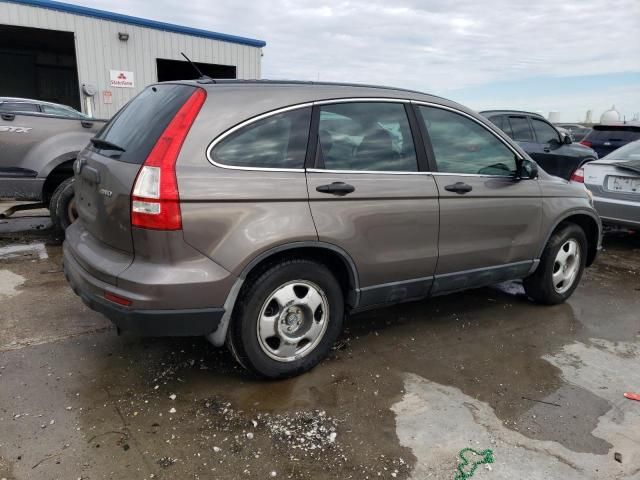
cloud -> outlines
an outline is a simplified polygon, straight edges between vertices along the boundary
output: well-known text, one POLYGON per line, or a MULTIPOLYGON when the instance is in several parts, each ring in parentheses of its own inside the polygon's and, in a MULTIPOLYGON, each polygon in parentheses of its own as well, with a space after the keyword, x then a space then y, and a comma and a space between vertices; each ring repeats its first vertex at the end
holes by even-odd
POLYGON ((277 0, 246 2, 230 0, 180 2, 176 0, 78 0, 83 5, 212 30, 267 40, 263 61, 263 76, 267 78, 283 78, 387 84, 441 94, 477 85, 542 76, 562 77, 640 71, 640 28, 640 2, 636 0, 557 1, 553 0, 456 0, 398 0, 394 2, 375 0, 359 0, 324 2, 315 0, 277 0))

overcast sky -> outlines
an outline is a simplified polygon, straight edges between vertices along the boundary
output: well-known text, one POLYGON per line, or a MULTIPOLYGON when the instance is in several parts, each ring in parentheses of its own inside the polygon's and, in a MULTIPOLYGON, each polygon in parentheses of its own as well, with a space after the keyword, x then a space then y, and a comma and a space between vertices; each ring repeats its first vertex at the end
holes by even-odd
POLYGON ((173 23, 265 40, 262 78, 275 78, 359 82, 406 87, 449 97, 476 109, 493 108, 515 108, 539 111, 547 115, 550 110, 559 110, 563 121, 583 120, 587 109, 593 109, 595 119, 613 104, 629 119, 640 109, 640 0, 406 0, 379 1, 365 0, 325 2, 321 0, 271 0, 265 1, 213 0, 72 0, 72 3, 173 23))

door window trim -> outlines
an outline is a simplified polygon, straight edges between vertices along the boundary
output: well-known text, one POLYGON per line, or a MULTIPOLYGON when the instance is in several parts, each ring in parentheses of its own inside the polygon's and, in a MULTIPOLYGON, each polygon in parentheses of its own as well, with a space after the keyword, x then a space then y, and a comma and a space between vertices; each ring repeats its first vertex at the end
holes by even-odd
MULTIPOLYGON (((213 165, 220 168, 233 170, 256 171, 287 172, 302 173, 306 171, 313 172, 330 172, 329 170, 312 168, 286 168, 264 167, 250 167, 226 165, 215 161, 212 155, 213 148, 223 140, 237 131, 256 122, 278 114, 309 107, 315 107, 323 105, 343 103, 381 103, 386 102, 407 105, 411 103, 410 99, 387 97, 350 97, 320 100, 282 107, 247 119, 225 131, 211 141, 206 150, 206 158, 213 165)), ((313 118, 317 108, 313 108, 308 141, 305 165, 308 165, 309 151, 317 152, 317 119, 313 118), (316 128, 314 133, 314 119, 316 128), (315 138, 315 143, 311 143, 315 138)), ((411 172, 395 172, 353 171, 342 170, 334 172, 350 173, 421 174, 426 173, 421 171, 411 172)), ((423 140, 416 137, 416 133, 412 131, 412 138, 418 159, 418 166, 420 170, 420 154, 418 141, 423 140)), ((411 120, 405 107, 405 113, 411 128, 411 120)), ((315 162, 311 160, 310 164, 315 166, 315 162)), ((313 155, 314 161, 316 155, 313 155)))
POLYGON ((314 106, 312 101, 306 103, 293 105, 270 111, 248 119, 227 130, 211 141, 206 151, 206 156, 209 162, 215 166, 221 168, 233 170, 256 171, 289 172, 304 172, 305 168, 286 168, 264 167, 251 167, 227 165, 215 161, 212 156, 212 150, 223 140, 239 130, 243 128, 266 118, 283 113, 314 106))
MULTIPOLYGON (((420 111, 416 111, 415 114, 418 119, 420 126, 424 144, 432 171, 430 172, 435 176, 449 176, 472 177, 505 178, 512 178, 503 175, 481 174, 446 172, 438 172, 437 165, 431 142, 430 137, 420 111)), ((499 128, 496 126, 486 125, 481 121, 469 114, 458 109, 435 103, 415 100, 411 100, 411 104, 418 106, 426 106, 449 111, 463 116, 475 122, 504 144, 515 156, 518 162, 526 159, 496 131, 493 130, 499 128)))
POLYGON ((414 118, 405 110, 412 133, 412 138, 418 161, 418 171, 392 171, 332 170, 315 168, 315 161, 309 162, 309 153, 313 154, 312 158, 315 160, 317 150, 317 116, 316 119, 316 133, 313 132, 314 124, 314 115, 318 108, 313 108, 312 113, 305 165, 313 164, 313 167, 291 168, 252 167, 226 165, 215 161, 211 155, 213 148, 223 140, 237 131, 256 122, 278 114, 299 109, 324 105, 342 103, 371 102, 369 103, 383 102, 398 103, 407 105, 432 107, 450 111, 463 116, 475 122, 486 130, 512 151, 518 160, 523 161, 524 157, 493 129, 471 115, 458 109, 436 103, 403 98, 385 97, 347 97, 342 98, 319 100, 292 105, 269 111, 247 119, 223 132, 212 140, 207 147, 206 154, 207 160, 213 165, 219 168, 234 170, 305 173, 360 174, 412 175, 450 175, 461 176, 506 178, 500 175, 464 174, 438 172, 429 136, 421 116, 414 108, 413 112, 414 118), (422 149, 426 158, 426 165, 421 161, 422 149), (417 121, 418 131, 414 131, 413 119, 417 121))

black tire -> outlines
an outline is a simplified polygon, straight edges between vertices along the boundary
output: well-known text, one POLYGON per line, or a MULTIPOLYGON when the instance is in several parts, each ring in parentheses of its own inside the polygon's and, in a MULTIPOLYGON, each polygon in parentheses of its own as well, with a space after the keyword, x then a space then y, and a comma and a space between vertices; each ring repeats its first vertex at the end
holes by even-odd
POLYGON ((66 228, 70 226, 75 220, 73 203, 75 199, 74 186, 74 178, 72 177, 65 180, 57 186, 50 200, 49 207, 50 215, 54 230, 59 234, 63 235, 66 228))
MULTIPOLYGON (((274 379, 294 376, 310 370, 325 358, 341 331, 344 314, 344 296, 339 283, 331 272, 325 265, 309 259, 298 258, 282 262, 271 266, 249 279, 243 287, 235 307, 227 337, 227 345, 239 363, 248 370, 258 375, 274 379), (263 308, 267 308, 266 301, 280 288, 294 281, 310 282, 321 290, 328 305, 328 315, 324 332, 318 339, 318 343, 301 357, 290 361, 277 360, 268 355, 258 338, 258 322, 263 308)), ((276 325, 283 322, 276 320, 276 325)))
POLYGON ((568 299, 577 287, 583 274, 586 262, 588 244, 585 233, 578 225, 571 223, 566 223, 551 236, 543 252, 539 265, 534 274, 525 279, 523 283, 526 294, 537 303, 549 305, 559 304, 568 299), (570 285, 562 286, 567 290, 559 292, 554 285, 553 277, 554 271, 559 265, 556 261, 560 249, 566 246, 569 240, 574 240, 579 246, 578 269, 570 285))

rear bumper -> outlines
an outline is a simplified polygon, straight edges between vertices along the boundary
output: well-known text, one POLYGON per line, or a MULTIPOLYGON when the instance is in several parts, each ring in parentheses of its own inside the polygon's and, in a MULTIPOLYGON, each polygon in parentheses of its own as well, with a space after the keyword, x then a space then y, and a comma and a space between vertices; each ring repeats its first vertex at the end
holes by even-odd
POLYGON ((72 255, 67 246, 64 250, 63 266, 65 275, 72 289, 88 307, 104 315, 121 330, 145 336, 192 336, 207 335, 217 330, 225 311, 223 308, 171 309, 147 309, 127 308, 106 300, 103 296, 106 291, 128 298, 128 292, 124 291, 93 276, 82 267, 72 255))
POLYGON ((600 216, 603 223, 608 224, 622 225, 633 228, 640 228, 640 201, 635 201, 621 200, 594 196, 594 206, 600 216))

